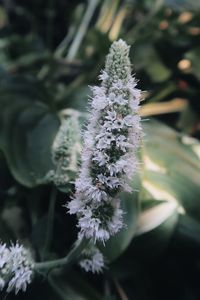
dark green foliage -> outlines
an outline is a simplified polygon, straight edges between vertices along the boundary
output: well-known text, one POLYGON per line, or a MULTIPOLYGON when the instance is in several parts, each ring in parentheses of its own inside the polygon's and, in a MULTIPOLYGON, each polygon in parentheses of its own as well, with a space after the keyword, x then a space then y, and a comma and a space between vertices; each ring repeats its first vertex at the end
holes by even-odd
MULTIPOLYGON (((106 0, 97 2, 89 17, 89 24, 82 39, 78 38, 79 33, 83 28, 84 13, 91 9, 89 1, 39 0, 18 1, 0 1, 0 179, 0 239, 7 242, 18 239, 32 249, 36 262, 65 256, 76 239, 77 231, 75 218, 67 214, 63 206, 70 198, 75 190, 71 180, 64 193, 54 187, 48 173, 56 168, 52 160, 52 145, 62 119, 71 114, 78 118, 83 129, 85 124, 88 99, 91 94, 88 85, 96 84, 111 42, 120 37, 132 45, 130 54, 134 72, 139 80, 138 84, 141 89, 147 91, 142 112, 143 116, 156 116, 157 120, 152 120, 144 123, 145 138, 139 154, 141 162, 139 173, 132 181, 133 194, 121 194, 124 211, 125 227, 102 248, 107 260, 108 267, 103 274, 98 276, 84 273, 76 265, 62 273, 56 272, 47 278, 37 277, 25 293, 21 293, 17 296, 0 291, 0 299, 5 299, 94 300, 116 300, 120 299, 153 300, 162 299, 191 300, 200 298, 199 280, 200 244, 200 145, 198 140, 200 136, 200 93, 199 89, 200 79, 200 6, 198 0, 124 1, 106 0), (79 43, 77 49, 73 51, 75 43, 79 43), (164 111, 162 104, 166 105, 164 111)), ((115 153, 116 159, 122 153, 115 153)))

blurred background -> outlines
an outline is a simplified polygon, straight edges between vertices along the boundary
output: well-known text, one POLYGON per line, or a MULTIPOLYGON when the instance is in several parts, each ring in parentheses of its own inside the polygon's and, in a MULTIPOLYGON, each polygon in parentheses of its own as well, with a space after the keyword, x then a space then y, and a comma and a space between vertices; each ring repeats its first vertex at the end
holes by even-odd
POLYGON ((86 117, 88 99, 91 94, 88 85, 98 84, 98 76, 104 65, 105 57, 113 41, 122 38, 131 46, 130 56, 133 67, 133 72, 138 80, 138 87, 144 91, 145 101, 141 103, 141 112, 145 136, 139 156, 142 163, 138 181, 133 179, 133 187, 141 192, 135 193, 133 201, 123 200, 127 212, 125 217, 128 227, 103 250, 110 263, 104 274, 96 276, 86 274, 76 267, 69 274, 63 274, 52 284, 46 279, 37 278, 25 294, 13 295, 2 292, 1 299, 44 299, 71 300, 75 299, 134 300, 151 300, 164 299, 196 300, 200 299, 200 108, 200 0, 90 0, 86 1, 48 0, 0 0, 0 219, 0 239, 4 241, 20 240, 32 249, 37 260, 59 257, 64 255, 74 241, 77 233, 75 217, 67 216, 62 206, 70 196, 77 170, 80 151, 72 147, 74 165, 69 166, 67 176, 52 158, 52 145, 60 126, 64 120, 71 118, 75 139, 72 143, 80 143, 80 136, 75 126, 81 127, 86 117), (46 238, 46 227, 52 234, 46 238), (62 182, 57 179, 62 175, 62 182))

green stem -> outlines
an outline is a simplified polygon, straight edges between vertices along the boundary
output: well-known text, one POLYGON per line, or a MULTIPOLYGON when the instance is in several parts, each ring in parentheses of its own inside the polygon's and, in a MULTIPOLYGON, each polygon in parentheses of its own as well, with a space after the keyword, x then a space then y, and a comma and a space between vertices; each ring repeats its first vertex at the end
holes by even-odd
POLYGON ((75 10, 75 12, 73 15, 73 23, 69 26, 68 31, 66 35, 59 45, 57 47, 55 50, 54 55, 55 58, 62 58, 66 51, 69 45, 76 33, 78 25, 83 14, 85 8, 85 4, 79 4, 75 10))
POLYGON ((47 228, 47 232, 45 241, 43 250, 43 254, 42 256, 43 258, 45 254, 48 250, 50 248, 53 234, 54 215, 55 211, 55 206, 57 193, 57 189, 53 185, 50 197, 50 201, 48 213, 47 228))
POLYGON ((55 51, 54 53, 54 57, 57 58, 61 58, 63 54, 68 46, 72 38, 75 33, 76 27, 72 25, 69 29, 68 33, 67 34, 62 41, 58 46, 55 51))
POLYGON ((66 57, 67 60, 73 60, 75 57, 77 53, 82 41, 85 34, 86 34, 87 30, 88 27, 95 10, 99 0, 89 0, 89 3, 84 16, 83 17, 82 21, 79 27, 76 35, 69 49, 68 53, 66 57))
POLYGON ((48 279, 49 284, 53 290, 54 290, 61 300, 66 300, 66 294, 61 290, 63 289, 59 289, 56 284, 52 277, 50 275, 48 279))
POLYGON ((89 242, 89 240, 84 238, 80 241, 78 241, 66 257, 60 259, 49 261, 37 263, 35 263, 35 271, 50 271, 51 269, 60 268, 67 266, 69 266, 75 262, 78 259, 82 252, 88 244, 89 242))
POLYGON ((160 91, 154 96, 150 98, 149 99, 149 103, 154 103, 158 102, 163 99, 176 90, 176 85, 174 83, 170 82, 167 86, 160 91))
POLYGON ((47 11, 48 14, 47 19, 47 44, 50 49, 52 48, 53 36, 53 30, 54 26, 53 28, 54 15, 55 11, 54 13, 54 7, 55 1, 53 0, 49 0, 47 11))

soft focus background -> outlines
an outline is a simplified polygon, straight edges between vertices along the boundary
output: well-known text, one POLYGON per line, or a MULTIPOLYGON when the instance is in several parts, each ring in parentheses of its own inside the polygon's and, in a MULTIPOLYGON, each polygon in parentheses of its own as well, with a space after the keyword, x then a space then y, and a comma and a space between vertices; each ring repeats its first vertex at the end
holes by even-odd
MULTIPOLYGON (((76 1, 58 0, 0 0, 0 206, 0 239, 6 242, 19 240, 32 249, 36 260, 48 259, 64 256, 76 238, 77 231, 75 218, 68 215, 63 207, 73 190, 72 182, 76 176, 79 153, 79 147, 72 148, 74 165, 70 165, 67 176, 53 161, 51 147, 60 125, 66 117, 81 126, 86 117, 88 97, 91 93, 88 85, 98 84, 98 75, 104 64, 105 58, 112 41, 122 37, 131 47, 130 55, 133 66, 133 71, 138 79, 138 85, 144 92, 145 100, 142 104, 141 111, 145 136, 139 156, 141 161, 140 179, 133 178, 132 186, 140 192, 122 199, 126 213, 125 218, 128 228, 124 230, 103 249, 108 261, 108 267, 102 275, 86 274, 77 267, 73 267, 70 272, 59 276, 54 282, 48 282, 48 278, 36 278, 26 293, 15 296, 4 292, 0 293, 0 299, 99 300, 163 300, 167 299, 194 300, 200 299, 200 98, 200 1, 194 0, 101 0, 76 1), (51 172, 57 173, 57 179, 50 183, 51 172), (62 174, 63 183, 59 181, 62 174)), ((75 131, 76 140, 80 145, 79 136, 75 131)))

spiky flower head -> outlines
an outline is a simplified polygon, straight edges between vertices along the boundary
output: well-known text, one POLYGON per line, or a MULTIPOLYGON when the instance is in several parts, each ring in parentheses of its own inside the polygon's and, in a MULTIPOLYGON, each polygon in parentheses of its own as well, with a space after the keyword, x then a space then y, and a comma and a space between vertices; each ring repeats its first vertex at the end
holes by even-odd
POLYGON ((15 291, 15 295, 20 291, 18 290, 26 291, 27 285, 30 284, 33 276, 33 272, 34 264, 32 257, 29 251, 24 247, 17 242, 15 245, 8 247, 4 244, 0 243, 0 289, 1 291, 8 283, 7 292, 15 291))
POLYGON ((119 231, 123 226, 123 212, 120 208, 119 192, 124 191, 131 191, 129 184, 129 180, 136 171, 138 163, 136 156, 136 151, 139 146, 141 134, 140 119, 138 112, 141 95, 140 90, 136 88, 136 80, 131 74, 131 66, 129 58, 129 47, 124 41, 120 40, 113 43, 106 60, 105 69, 100 76, 101 86, 92 88, 93 95, 91 103, 91 111, 87 128, 84 134, 84 142, 82 154, 82 163, 79 175, 76 181, 75 186, 76 190, 74 198, 67 206, 70 214, 77 214, 80 231, 79 237, 91 238, 95 241, 98 240, 104 242, 119 231))

